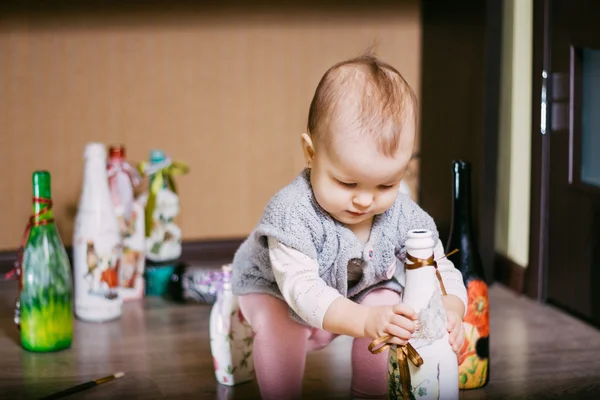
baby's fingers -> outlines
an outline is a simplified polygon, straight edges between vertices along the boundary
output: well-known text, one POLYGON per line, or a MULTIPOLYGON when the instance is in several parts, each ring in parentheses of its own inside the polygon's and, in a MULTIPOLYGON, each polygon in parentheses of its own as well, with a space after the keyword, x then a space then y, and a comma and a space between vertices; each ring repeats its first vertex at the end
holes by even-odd
MULTIPOLYGON (((403 316, 397 315, 393 315, 391 319, 391 324, 400 328, 401 328, 411 334, 416 330, 416 327, 415 322, 408 318, 403 316)), ((406 339, 410 338, 411 337, 407 337, 406 339)))
POLYGON ((449 342, 454 351, 456 351, 455 347, 457 346, 457 336, 458 334, 456 330, 454 330, 450 332, 449 337, 449 342))
POLYGON ((453 331, 457 325, 459 319, 457 315, 455 313, 451 312, 449 312, 447 318, 447 325, 446 323, 447 331, 449 332, 453 331))
POLYGON ((387 328, 388 333, 392 335, 392 339, 387 342, 399 345, 403 345, 407 343, 411 336, 411 333, 408 331, 395 325, 390 325, 388 329, 387 328))
POLYGON ((395 314, 402 315, 413 320, 417 318, 417 316, 413 308, 403 303, 398 303, 393 306, 393 310, 395 314))

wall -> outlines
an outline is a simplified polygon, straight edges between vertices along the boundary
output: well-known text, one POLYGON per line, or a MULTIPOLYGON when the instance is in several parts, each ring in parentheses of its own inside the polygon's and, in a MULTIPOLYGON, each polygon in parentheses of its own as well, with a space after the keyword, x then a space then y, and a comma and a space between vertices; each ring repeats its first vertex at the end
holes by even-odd
POLYGON ((504 5, 500 113, 499 136, 498 194, 496 220, 496 251, 523 267, 527 267, 529 258, 531 147, 531 92, 533 4, 531 0, 505 0, 504 5))
MULTIPOLYGON (((127 147, 130 160, 137 162, 147 158, 151 149, 160 148, 175 159, 190 164, 190 175, 177 178, 182 204, 181 224, 184 240, 237 237, 249 233, 259 217, 265 203, 273 193, 294 178, 303 165, 299 137, 304 130, 310 100, 321 74, 334 62, 356 55, 376 40, 376 52, 400 70, 415 90, 420 91, 420 16, 418 0, 357 4, 354 8, 285 8, 274 4, 251 12, 240 7, 206 8, 171 2, 169 11, 127 6, 114 11, 99 8, 6 12, 0 21, 0 139, 2 180, 0 250, 16 249, 30 212, 31 173, 38 168, 52 172, 55 216, 65 245, 71 243, 72 227, 82 180, 82 151, 87 142, 122 143, 127 147)), ((415 164, 409 183, 415 191, 419 167, 415 164)))
POLYGON ((490 283, 494 281, 494 240, 495 200, 497 161, 498 107, 501 12, 500 0, 466 0, 462 1, 422 0, 423 40, 422 48, 421 159, 419 180, 421 205, 435 219, 443 244, 447 243, 452 220, 452 161, 457 159, 470 160, 472 167, 472 216, 475 236, 484 268, 485 279, 490 283))

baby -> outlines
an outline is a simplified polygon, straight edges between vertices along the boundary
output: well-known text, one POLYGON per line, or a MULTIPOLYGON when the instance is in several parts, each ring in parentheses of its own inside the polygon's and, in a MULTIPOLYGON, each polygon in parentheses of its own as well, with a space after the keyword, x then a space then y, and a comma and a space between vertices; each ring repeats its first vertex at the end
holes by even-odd
MULTIPOLYGON (((444 256, 433 219, 407 196, 399 193, 399 187, 413 151, 418 111, 416 96, 398 71, 368 52, 356 58, 336 64, 327 71, 317 86, 309 111, 307 133, 302 134, 302 147, 307 165, 299 176, 270 200, 258 225, 236 253, 233 263, 233 291, 238 295, 241 309, 255 332, 254 365, 261 394, 264 399, 295 399, 300 397, 307 351, 323 348, 338 335, 352 335, 352 394, 354 398, 385 398, 387 389, 387 352, 374 355, 367 348, 372 340, 389 334, 394 337, 391 343, 405 344, 415 330, 416 313, 401 302, 403 270, 404 244, 409 230, 420 228, 435 231, 435 258, 444 256), (397 261, 401 269, 395 274, 397 261)), ((447 258, 441 258, 437 263, 448 294, 443 301, 448 313, 449 341, 456 353, 464 340, 462 321, 466 308, 467 298, 461 274, 447 258)))

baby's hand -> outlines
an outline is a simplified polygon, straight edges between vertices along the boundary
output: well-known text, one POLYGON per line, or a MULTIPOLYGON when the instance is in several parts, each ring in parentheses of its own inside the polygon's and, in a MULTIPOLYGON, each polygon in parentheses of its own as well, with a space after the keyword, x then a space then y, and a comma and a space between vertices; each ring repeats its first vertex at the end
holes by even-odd
POLYGON ((415 325, 413 321, 416 319, 416 314, 412 308, 401 303, 391 306, 375 306, 371 307, 368 313, 364 328, 365 336, 374 339, 389 335, 394 337, 387 343, 392 343, 401 345, 407 343, 415 329, 415 325))
POLYGON ((447 311, 447 329, 449 333, 449 342, 454 352, 458 354, 463 344, 464 340, 464 327, 461 319, 455 312, 451 311, 447 311))

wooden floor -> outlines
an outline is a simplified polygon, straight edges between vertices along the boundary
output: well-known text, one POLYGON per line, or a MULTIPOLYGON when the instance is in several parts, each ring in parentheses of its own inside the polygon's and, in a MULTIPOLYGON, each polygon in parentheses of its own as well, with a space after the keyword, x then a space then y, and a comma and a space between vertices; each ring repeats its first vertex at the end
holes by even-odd
MULTIPOLYGON (((127 376, 114 382, 89 390, 82 395, 68 397, 74 399, 80 398, 179 399, 258 399, 257 383, 249 383, 230 389, 217 385, 214 378, 208 338, 208 318, 211 307, 200 305, 179 305, 157 298, 126 304, 122 320, 102 324, 93 324, 76 321, 75 340, 72 349, 52 354, 34 354, 22 350, 18 341, 18 333, 12 322, 12 310, 16 287, 15 282, 0 282, 0 367, 0 399, 33 399, 70 386, 123 370, 127 376)), ((491 288, 491 381, 486 388, 461 392, 462 399, 499 398, 600 398, 600 332, 553 308, 535 303, 497 284, 491 288)), ((349 348, 350 338, 339 338, 326 349, 308 355, 304 392, 306 399, 348 399, 350 378, 349 348)))

